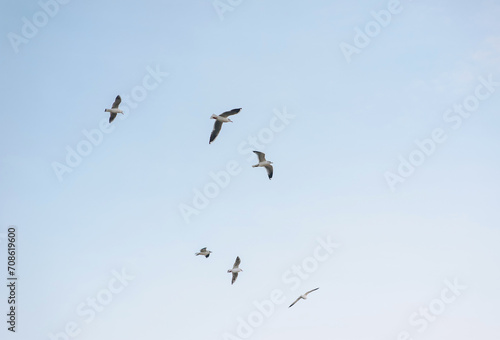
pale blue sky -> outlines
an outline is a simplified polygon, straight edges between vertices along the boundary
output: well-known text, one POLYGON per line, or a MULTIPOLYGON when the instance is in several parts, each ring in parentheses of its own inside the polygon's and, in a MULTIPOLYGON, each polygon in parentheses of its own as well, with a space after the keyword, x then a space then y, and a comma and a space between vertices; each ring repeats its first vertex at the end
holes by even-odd
MULTIPOLYGON (((499 283, 500 237, 498 203, 500 85, 456 130, 442 118, 445 112, 475 93, 480 77, 500 82, 500 4, 496 1, 400 1, 401 11, 348 63, 338 45, 353 44, 356 26, 362 29, 373 19, 370 13, 388 9, 388 1, 242 1, 220 19, 211 1, 107 1, 93 2, 69 1, 15 53, 8 34, 22 35, 23 17, 31 21, 42 9, 37 1, 4 2, 0 9, 2 114, 0 118, 0 238, 10 224, 19 226, 19 298, 18 335, 0 329, 3 339, 49 339, 49 333, 61 333, 68 322, 75 322, 82 332, 72 339, 223 339, 227 332, 237 336, 238 318, 246 319, 256 310, 254 303, 268 298, 278 288, 286 298, 249 338, 254 340, 319 338, 344 340, 395 339, 405 330, 415 339, 499 339, 499 283), (71 173, 65 173, 59 182, 52 163, 64 164, 68 147, 74 149, 86 138, 82 131, 98 129, 116 95, 130 96, 152 68, 170 74, 140 102, 112 123, 112 128, 71 173), (400 155, 406 159, 416 148, 414 141, 429 138, 433 129, 442 128, 448 138, 393 192, 383 176, 389 171, 397 174, 400 155), (238 151, 240 145, 270 126, 277 109, 295 117, 261 149, 275 165, 274 178, 269 182, 264 170, 250 167, 258 160, 238 151), (180 204, 192 204, 195 190, 202 190, 213 181, 209 173, 223 171, 229 162, 236 162, 241 172, 187 224, 179 211, 180 204), (77 312, 78 305, 99 294, 122 267, 135 278, 89 324, 77 312), (295 290, 282 277, 291 267, 314 255, 318 240, 330 237, 342 245, 295 290), (409 322, 410 316, 433 302, 454 278, 467 287, 423 333, 409 322), (215 143, 207 144, 214 121, 208 117, 238 107, 244 109, 223 127, 215 143), (227 272, 238 255, 244 271, 232 287, 227 272), (289 310, 287 306, 300 294, 317 286, 321 289, 289 310), (214 252, 209 259, 193 256, 204 245, 214 252)), ((7 308, 5 299, 0 300, 2 315, 7 308)))

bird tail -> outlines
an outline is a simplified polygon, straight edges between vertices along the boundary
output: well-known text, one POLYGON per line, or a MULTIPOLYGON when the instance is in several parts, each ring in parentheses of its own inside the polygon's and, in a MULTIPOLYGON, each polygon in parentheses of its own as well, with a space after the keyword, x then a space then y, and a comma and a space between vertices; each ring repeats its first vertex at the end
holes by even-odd
POLYGON ((258 167, 258 164, 254 165, 251 166, 253 167, 258 167))

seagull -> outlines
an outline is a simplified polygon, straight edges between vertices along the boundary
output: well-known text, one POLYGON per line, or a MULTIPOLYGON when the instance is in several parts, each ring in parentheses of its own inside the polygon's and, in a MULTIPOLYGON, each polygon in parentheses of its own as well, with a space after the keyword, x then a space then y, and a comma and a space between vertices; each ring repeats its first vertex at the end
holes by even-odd
POLYGON ((273 162, 267 161, 265 158, 265 154, 261 152, 257 151, 252 151, 256 154, 257 154, 259 162, 258 164, 251 166, 254 167, 265 167, 267 171, 269 179, 271 179, 273 175, 273 166, 270 164, 273 164, 273 162))
POLYGON ((303 294, 296 299, 289 307, 289 308, 291 307, 297 302, 301 299, 307 299, 307 295, 310 293, 319 289, 319 288, 320 287, 316 288, 307 292, 304 294, 303 294))
POLYGON ((241 108, 237 108, 235 109, 231 110, 223 113, 219 115, 212 114, 211 119, 215 119, 216 120, 211 134, 209 144, 210 144, 215 140, 219 133, 221 129, 223 123, 229 122, 233 121, 227 117, 236 114, 240 112, 241 108))
POLYGON ((238 277, 238 273, 243 271, 243 270, 239 268, 240 260, 239 255, 236 259, 232 269, 230 269, 226 272, 231 273, 232 273, 232 279, 231 284, 233 284, 237 278, 238 277))
POLYGON ((121 97, 118 95, 115 100, 113 104, 111 109, 105 109, 105 112, 110 112, 110 114, 109 123, 111 123, 116 117, 118 112, 119 113, 123 114, 123 111, 119 109, 118 108, 121 102, 121 97))
POLYGON ((197 255, 195 256, 201 255, 206 257, 207 258, 209 257, 212 252, 212 251, 207 250, 207 247, 205 247, 201 249, 200 252, 194 254, 197 255))

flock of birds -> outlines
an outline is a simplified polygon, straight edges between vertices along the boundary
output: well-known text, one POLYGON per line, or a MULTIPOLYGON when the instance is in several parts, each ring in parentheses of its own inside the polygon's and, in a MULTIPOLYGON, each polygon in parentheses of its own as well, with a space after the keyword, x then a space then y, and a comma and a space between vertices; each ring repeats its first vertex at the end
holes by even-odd
MULTIPOLYGON (((232 268, 227 270, 228 273, 232 273, 232 277, 231 284, 234 284, 237 278, 239 273, 243 271, 239 266, 241 262, 241 260, 239 256, 237 256, 233 266, 232 268)), ((296 304, 300 299, 304 299, 305 300, 307 299, 307 295, 319 289, 319 287, 314 289, 313 289, 299 296, 289 307, 289 308, 296 304)), ((212 252, 213 251, 207 250, 207 247, 203 247, 199 252, 195 253, 196 256, 205 256, 205 258, 208 258, 212 252)))
MULTIPOLYGON (((214 126, 210 136, 209 145, 213 142, 219 134, 222 127, 223 123, 232 122, 232 120, 228 117, 236 114, 240 112, 242 108, 237 108, 232 110, 224 112, 219 115, 212 114, 211 119, 215 119, 214 126)), ((265 160, 265 154, 259 151, 252 151, 257 155, 258 159, 258 163, 251 167, 264 167, 267 171, 269 179, 271 179, 273 175, 273 162, 265 160)), ((121 102, 121 97, 118 95, 112 105, 111 109, 105 109, 105 111, 110 113, 109 123, 112 123, 116 117, 118 113, 124 114, 122 110, 118 108, 121 102)))
MULTIPOLYGON (((240 112, 242 108, 237 108, 224 112, 219 115, 212 114, 211 119, 215 119, 214 126, 210 136, 209 143, 210 145, 217 137, 221 130, 223 123, 233 122, 229 117, 240 112)), ((271 179, 273 175, 273 162, 266 160, 265 154, 259 151, 252 151, 258 156, 258 163, 251 167, 264 167, 267 171, 269 179, 271 179)), ((111 109, 105 109, 105 111, 110 113, 109 123, 112 123, 118 113, 124 114, 122 110, 118 108, 121 102, 121 97, 118 95, 112 105, 111 109)), ((232 268, 227 271, 228 273, 232 273, 232 277, 231 284, 234 284, 237 278, 239 273, 243 271, 239 266, 241 262, 240 257, 237 256, 232 268)), ((289 308, 296 304, 301 299, 307 299, 307 295, 319 289, 320 288, 315 288, 299 296, 289 307, 289 308)), ((208 258, 212 252, 205 247, 195 254, 197 256, 204 256, 208 258)))

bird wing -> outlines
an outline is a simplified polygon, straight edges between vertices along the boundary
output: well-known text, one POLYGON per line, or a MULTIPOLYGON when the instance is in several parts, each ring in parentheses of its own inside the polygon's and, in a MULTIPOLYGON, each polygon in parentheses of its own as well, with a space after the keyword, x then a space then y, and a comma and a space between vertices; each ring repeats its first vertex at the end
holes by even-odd
POLYGON ((261 152, 257 151, 252 151, 256 154, 257 154, 259 162, 262 162, 266 161, 265 156, 265 154, 261 152))
POLYGON ((110 123, 116 118, 117 114, 118 113, 110 113, 109 123, 110 123))
POLYGON ((210 256, 210 252, 209 254, 205 255, 206 259, 207 258, 210 256))
POLYGON ((265 167, 267 171, 269 179, 271 179, 273 175, 273 166, 271 165, 266 165, 265 167))
POLYGON ((214 124, 214 125, 210 138, 209 144, 213 142, 216 138, 218 135, 220 131, 222 126, 222 122, 216 120, 214 124))
POLYGON ((238 256, 235 261, 234 266, 233 264, 233 268, 238 268, 238 265, 239 267, 241 261, 239 257, 240 256, 238 256))
POLYGON ((232 279, 231 284, 233 284, 236 280, 238 276, 238 275, 237 271, 236 273, 232 273, 232 279))
POLYGON ((226 117, 236 114, 240 112, 241 108, 238 108, 228 111, 225 112, 219 115, 222 117, 226 117))
POLYGON ((118 95, 115 100, 113 104, 112 103, 112 107, 113 109, 118 108, 118 107, 121 102, 121 97, 118 95))
POLYGON ((297 303, 301 298, 302 297, 298 297, 289 307, 289 308, 293 306, 295 303, 296 305, 296 301, 297 303))
POLYGON ((200 248, 200 252, 205 252, 207 248, 205 247, 201 249, 200 248))
POLYGON ((319 287, 314 289, 313 289, 305 293, 304 295, 306 295, 306 296, 310 293, 319 289, 319 287))

